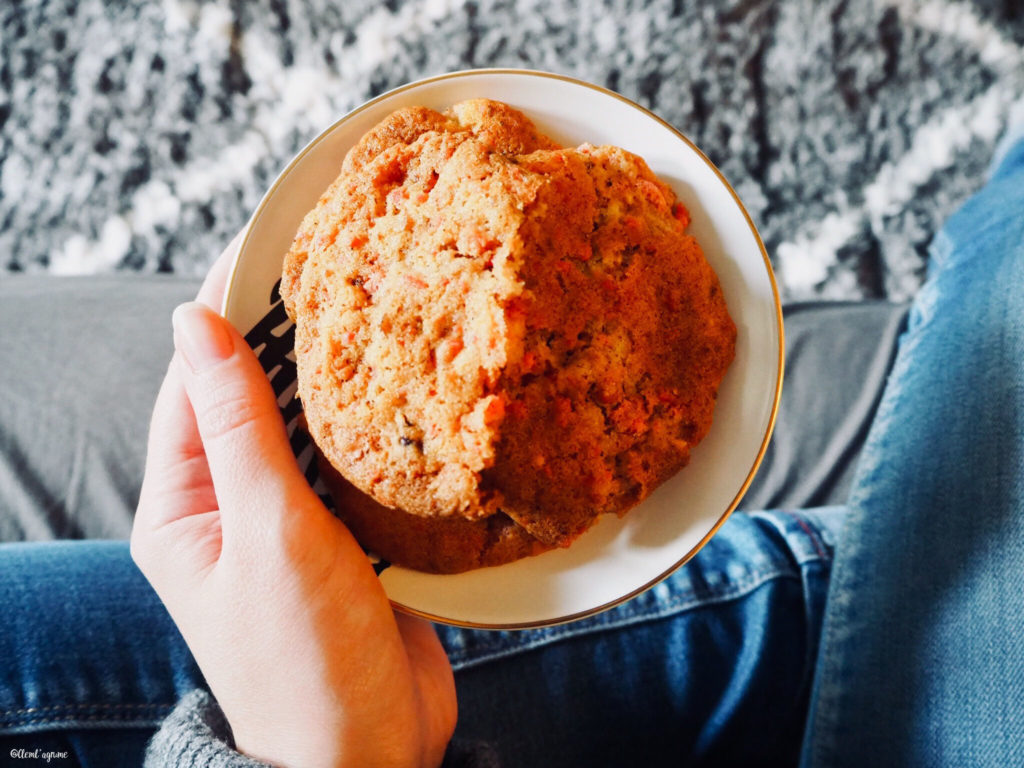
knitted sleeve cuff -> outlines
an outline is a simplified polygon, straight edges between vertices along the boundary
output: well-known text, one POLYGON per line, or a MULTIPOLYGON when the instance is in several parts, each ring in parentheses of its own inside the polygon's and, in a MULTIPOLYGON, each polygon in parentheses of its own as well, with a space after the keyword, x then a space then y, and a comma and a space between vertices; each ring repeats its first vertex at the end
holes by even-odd
POLYGON ((161 726, 149 743, 145 757, 144 768, 269 768, 268 764, 245 756, 235 750, 229 725, 217 703, 207 691, 195 690, 183 697, 161 726))
MULTIPOLYGON (((143 768, 274 768, 267 763, 244 756, 234 749, 230 727, 220 707, 209 693, 203 690, 195 690, 184 696, 161 726, 148 745, 143 768)), ((466 742, 453 740, 449 745, 441 768, 500 768, 498 756, 490 746, 482 742, 466 742)))

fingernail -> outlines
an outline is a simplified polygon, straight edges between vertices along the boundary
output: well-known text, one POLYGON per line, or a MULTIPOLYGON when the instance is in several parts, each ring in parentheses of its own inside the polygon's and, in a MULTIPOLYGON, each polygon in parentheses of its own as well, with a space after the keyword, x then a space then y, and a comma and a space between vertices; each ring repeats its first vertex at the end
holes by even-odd
POLYGON ((188 302, 177 307, 172 316, 175 346, 185 359, 190 368, 195 372, 200 372, 231 356, 234 351, 234 344, 223 320, 206 306, 196 302, 188 302))

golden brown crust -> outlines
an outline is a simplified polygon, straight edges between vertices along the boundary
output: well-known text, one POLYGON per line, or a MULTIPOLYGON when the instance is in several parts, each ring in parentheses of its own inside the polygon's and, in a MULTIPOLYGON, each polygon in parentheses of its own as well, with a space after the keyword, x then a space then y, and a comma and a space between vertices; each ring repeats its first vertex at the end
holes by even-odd
POLYGON ((363 136, 345 157, 342 170, 345 174, 356 173, 393 145, 411 145, 422 134, 432 131, 447 131, 454 127, 452 121, 436 111, 423 107, 414 106, 401 109, 392 113, 363 136))
POLYGON ((485 99, 473 99, 454 104, 448 113, 460 125, 468 128, 485 150, 510 157, 528 154, 538 150, 555 150, 559 148, 557 144, 539 132, 530 120, 519 111, 504 103, 485 99))
POLYGON ((346 158, 342 172, 301 225, 285 262, 281 291, 290 316, 295 319, 299 390, 312 436, 326 458, 351 484, 384 506, 359 517, 363 537, 399 547, 405 560, 415 559, 412 542, 460 554, 444 559, 444 568, 476 567, 487 557, 471 555, 491 536, 514 545, 487 545, 483 551, 523 553, 525 541, 565 547, 605 512, 624 513, 685 464, 710 425, 717 388, 734 353, 735 333, 716 278, 693 238, 685 233, 689 214, 639 157, 614 147, 557 148, 518 111, 497 102, 475 100, 455 105, 444 115, 421 107, 398 110, 363 137, 346 158))

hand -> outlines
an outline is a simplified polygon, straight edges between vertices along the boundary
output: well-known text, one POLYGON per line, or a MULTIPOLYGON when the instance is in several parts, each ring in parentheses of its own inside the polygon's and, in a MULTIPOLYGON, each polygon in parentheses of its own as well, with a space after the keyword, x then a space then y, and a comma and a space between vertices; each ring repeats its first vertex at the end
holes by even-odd
POLYGON ((195 303, 182 305, 174 313, 175 354, 159 394, 151 421, 147 465, 130 547, 134 559, 169 610, 230 723, 238 751, 279 766, 308 768, 348 766, 436 766, 440 763, 457 718, 452 668, 430 624, 395 612, 364 553, 343 524, 329 513, 298 470, 269 381, 238 331, 208 307, 220 304, 230 260, 238 246, 234 242, 213 267, 195 303))

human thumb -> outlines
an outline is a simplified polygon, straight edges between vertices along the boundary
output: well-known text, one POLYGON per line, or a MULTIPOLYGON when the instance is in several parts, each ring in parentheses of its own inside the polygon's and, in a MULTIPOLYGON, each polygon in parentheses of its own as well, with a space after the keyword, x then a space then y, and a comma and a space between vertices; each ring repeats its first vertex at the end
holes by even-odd
POLYGON ((204 305, 191 301, 178 307, 173 315, 176 361, 195 416, 225 528, 231 525, 233 512, 249 517, 281 512, 296 493, 312 494, 295 461, 272 388, 257 359, 244 340, 229 322, 204 305))

